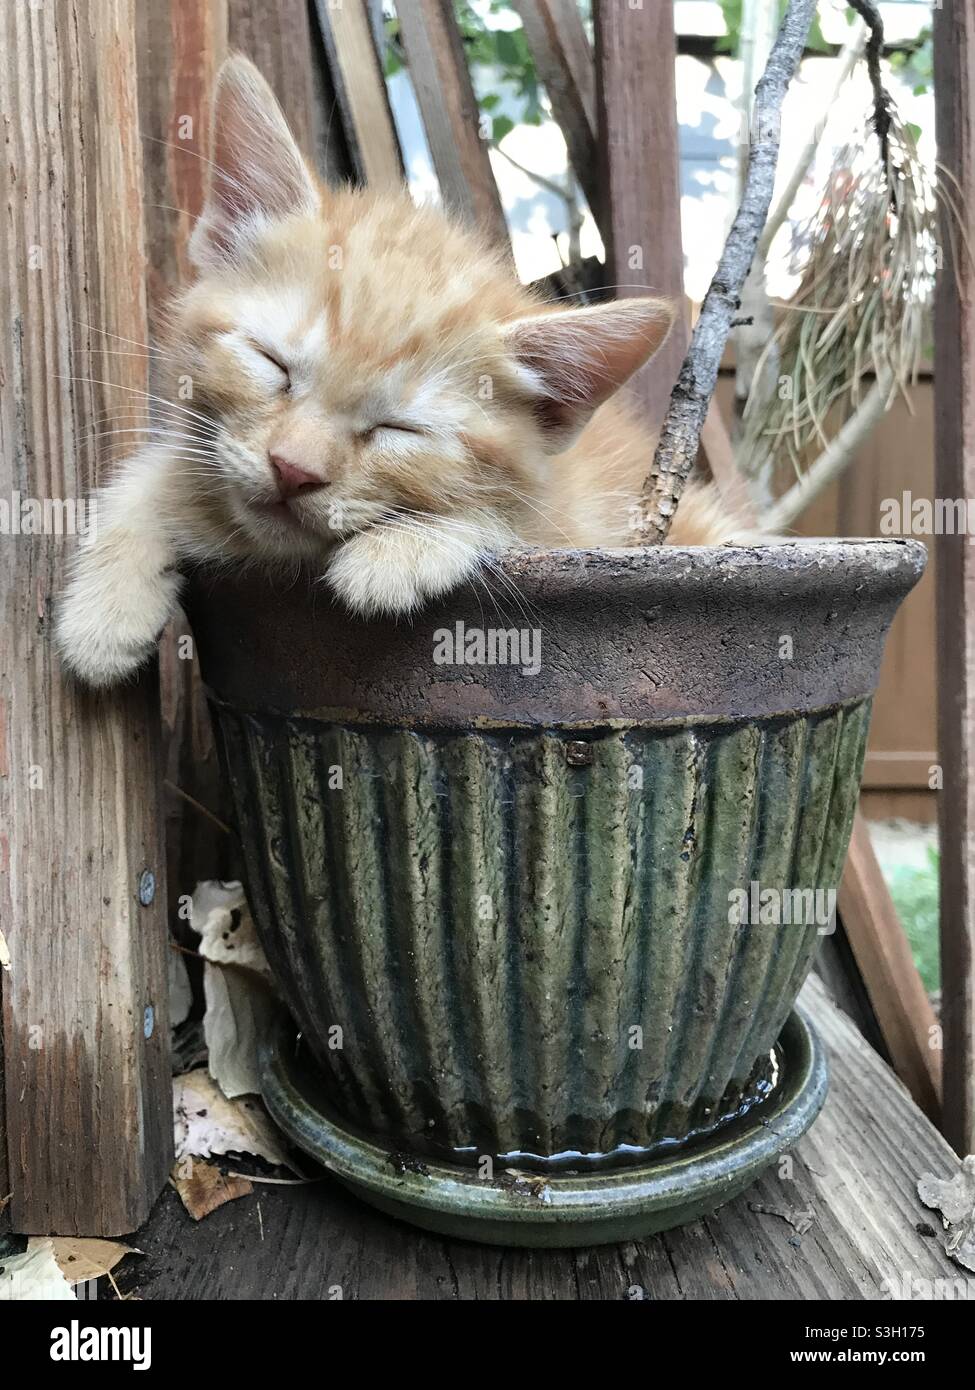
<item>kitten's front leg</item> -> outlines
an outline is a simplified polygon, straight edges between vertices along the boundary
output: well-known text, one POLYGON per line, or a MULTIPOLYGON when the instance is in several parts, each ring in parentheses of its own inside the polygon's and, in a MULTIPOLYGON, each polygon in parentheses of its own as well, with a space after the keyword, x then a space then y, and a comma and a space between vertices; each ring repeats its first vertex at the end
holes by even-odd
POLYGON ((364 617, 409 614, 429 599, 449 591, 477 572, 486 554, 510 544, 510 537, 500 524, 495 525, 480 518, 439 518, 429 521, 404 517, 370 528, 341 545, 326 574, 329 585, 354 613, 364 617))
POLYGON ((106 686, 128 677, 148 658, 177 603, 181 580, 174 567, 177 559, 174 520, 179 503, 178 466, 166 452, 155 446, 146 448, 125 462, 114 480, 96 494, 93 530, 84 538, 72 562, 67 585, 56 606, 55 641, 65 668, 91 686, 106 686))

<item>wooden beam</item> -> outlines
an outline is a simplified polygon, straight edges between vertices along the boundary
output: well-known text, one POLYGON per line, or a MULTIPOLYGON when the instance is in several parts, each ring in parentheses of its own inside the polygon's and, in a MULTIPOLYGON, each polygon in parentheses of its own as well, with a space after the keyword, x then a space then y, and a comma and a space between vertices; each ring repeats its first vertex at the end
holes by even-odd
MULTIPOLYGON (((209 174, 211 105, 217 73, 228 49, 228 0, 158 0, 152 5, 137 5, 138 78, 144 178, 146 193, 145 218, 150 335, 155 342, 169 297, 189 283, 192 273, 188 253, 189 236, 202 207, 209 174)), ((165 779, 201 804, 222 811, 223 788, 206 702, 188 623, 181 613, 167 628, 160 645, 160 679, 165 779)), ((184 799, 170 794, 166 801, 167 882, 171 900, 191 892, 200 878, 233 877, 228 837, 184 799)), ((173 914, 172 929, 186 941, 184 920, 173 914)), ((150 371, 151 390, 160 391, 156 372, 150 371)))
POLYGON ((136 6, 139 108, 146 207, 147 279, 150 327, 155 335, 168 298, 190 279, 188 245, 192 228, 201 209, 209 171, 210 104, 217 72, 229 46, 227 0, 158 0, 156 4, 136 6))
POLYGON ((334 6, 330 0, 316 0, 316 13, 347 145, 357 180, 379 190, 401 188, 404 182, 404 168, 379 53, 376 48, 369 12, 362 6, 334 6))
POLYGON ((5 982, 3 1018, 9 1176, 15 1230, 109 1236, 132 1230, 144 1220, 172 1164, 172 1114, 167 986, 165 882, 159 799, 158 702, 154 673, 114 694, 93 696, 63 682, 50 640, 52 611, 72 539, 63 533, 91 520, 75 506, 96 480, 98 422, 144 397, 147 364, 137 347, 146 341, 141 154, 137 131, 134 0, 61 0, 60 4, 2 6, 0 110, 7 141, 4 169, 7 197, 0 247, 7 298, 0 363, 1 498, 33 498, 50 516, 43 533, 5 537, 0 662, 4 736, 0 748, 0 921, 14 964, 5 982))
POLYGON ((313 70, 313 41, 306 0, 228 0, 228 30, 230 47, 241 51, 254 62, 274 90, 297 142, 307 157, 313 158, 323 140, 317 125, 323 118, 327 123, 331 113, 321 113, 318 108, 313 70))
MULTIPOLYGON (((675 298, 683 296, 683 262, 680 214, 679 163, 675 76, 676 45, 672 0, 660 0, 637 9, 603 0, 594 7, 596 42, 595 46, 601 199, 598 219, 606 249, 608 283, 619 297, 655 293, 675 298)), ((654 429, 661 425, 686 349, 686 335, 673 331, 664 347, 630 384, 654 429)))
POLYGON ((396 8, 407 63, 445 205, 499 246, 509 244, 508 231, 485 140, 481 138, 478 107, 450 0, 398 0, 396 8))
POLYGON ((595 70, 592 51, 576 0, 513 0, 513 7, 520 17, 538 74, 547 92, 554 116, 566 141, 569 160, 594 216, 598 215, 600 200, 595 130, 597 125, 595 70))
POLYGON ((865 820, 859 812, 855 818, 846 867, 838 895, 838 912, 894 1068, 919 1107, 936 1124, 940 1117, 941 1056, 938 1046, 937 1020, 911 955, 911 951, 874 852, 865 820))
MULTIPOLYGON (((939 798, 942 1008, 944 1036, 944 1134, 961 1155, 975 1150, 975 552, 964 535, 939 536, 937 546, 937 623, 938 737, 945 784, 939 798)), ((935 318, 935 494, 942 499, 975 496, 975 267, 973 263, 975 188, 975 14, 971 3, 935 7, 933 17, 937 148, 949 195, 941 201, 943 266, 938 281, 935 318), (964 226, 952 225, 959 212, 964 226)))

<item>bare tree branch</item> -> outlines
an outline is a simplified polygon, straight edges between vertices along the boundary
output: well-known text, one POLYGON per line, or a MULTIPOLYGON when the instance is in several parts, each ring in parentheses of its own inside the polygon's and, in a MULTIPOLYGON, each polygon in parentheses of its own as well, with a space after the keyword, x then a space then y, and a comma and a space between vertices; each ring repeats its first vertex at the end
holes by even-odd
POLYGON ((785 93, 798 68, 816 9, 816 0, 791 0, 755 96, 752 140, 742 200, 699 317, 672 396, 651 469, 643 488, 644 514, 638 539, 645 544, 663 544, 698 450, 701 431, 716 384, 721 357, 771 204, 780 139, 781 109, 785 93))

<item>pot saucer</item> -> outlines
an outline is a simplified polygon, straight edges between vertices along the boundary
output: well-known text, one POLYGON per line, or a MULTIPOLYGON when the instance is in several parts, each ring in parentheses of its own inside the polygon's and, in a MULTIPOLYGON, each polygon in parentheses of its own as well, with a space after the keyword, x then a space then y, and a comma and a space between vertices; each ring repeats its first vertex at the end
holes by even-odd
POLYGON ((381 1211, 442 1235, 499 1245, 549 1247, 576 1247, 633 1240, 686 1223, 710 1212, 736 1196, 809 1128, 823 1104, 828 1084, 824 1050, 809 1021, 797 1010, 790 1015, 779 1039, 783 1079, 770 1099, 690 1151, 679 1150, 638 1167, 583 1174, 547 1176, 502 1171, 489 1181, 472 1169, 404 1154, 350 1130, 327 1104, 320 1076, 306 1051, 296 1058, 294 1026, 289 1020, 279 1024, 262 1054, 262 1092, 270 1113, 284 1132, 360 1197, 381 1211))

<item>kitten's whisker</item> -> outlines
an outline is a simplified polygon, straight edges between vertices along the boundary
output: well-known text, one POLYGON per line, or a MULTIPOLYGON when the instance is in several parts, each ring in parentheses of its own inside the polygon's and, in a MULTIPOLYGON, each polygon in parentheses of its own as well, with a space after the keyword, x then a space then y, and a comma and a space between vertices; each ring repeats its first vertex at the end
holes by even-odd
POLYGON ((161 438, 178 438, 202 447, 215 448, 218 442, 216 437, 203 434, 170 428, 170 423, 175 424, 180 422, 168 422, 164 424, 158 424, 142 421, 138 424, 129 426, 115 425, 110 421, 93 421, 94 428, 91 433, 106 437, 110 435, 125 436, 142 436, 150 440, 161 438))
POLYGON ((141 132, 141 138, 161 145, 171 150, 190 155, 208 166, 219 174, 222 182, 249 198, 250 191, 243 183, 231 175, 221 166, 209 158, 197 152, 187 148, 187 145, 165 140, 141 132))
POLYGON ((156 402, 165 407, 207 424, 211 423, 207 416, 168 400, 154 393, 97 378, 77 375, 52 374, 52 379, 69 381, 92 385, 98 385, 138 396, 151 401, 156 402))
POLYGON ((72 322, 91 332, 97 333, 114 340, 123 342, 135 347, 146 349, 149 353, 169 357, 173 356, 156 345, 136 340, 113 333, 71 315, 72 322))
POLYGON ((523 505, 527 507, 554 529, 568 542, 569 548, 573 548, 575 544, 574 538, 558 524, 554 516, 531 499, 512 488, 508 487, 506 491, 523 505))

